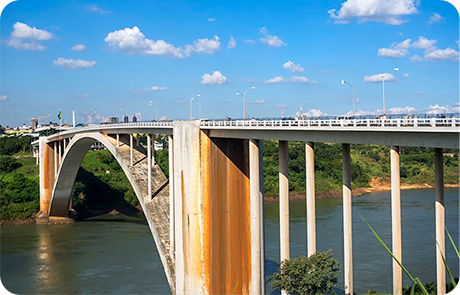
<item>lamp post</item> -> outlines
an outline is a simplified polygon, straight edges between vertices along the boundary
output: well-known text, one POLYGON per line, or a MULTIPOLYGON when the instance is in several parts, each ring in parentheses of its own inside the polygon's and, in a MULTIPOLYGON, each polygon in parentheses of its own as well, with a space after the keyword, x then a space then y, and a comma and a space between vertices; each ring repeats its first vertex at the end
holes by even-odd
POLYGON ((149 105, 155 107, 156 113, 155 120, 158 121, 158 116, 157 112, 158 110, 156 106, 154 105, 153 105, 152 101, 149 101, 149 105))
POLYGON ((238 95, 239 95, 243 97, 243 118, 247 119, 247 108, 246 95, 247 91, 252 90, 250 89, 254 90, 255 88, 256 87, 251 87, 249 88, 242 94, 238 92, 238 93, 235 94, 238 95))
POLYGON ((384 83, 386 75, 392 71, 399 71, 399 68, 394 68, 390 70, 384 74, 382 79, 383 93, 383 114, 385 114, 385 94, 384 83))
POLYGON ((195 100, 195 97, 200 97, 200 94, 198 94, 196 95, 190 99, 190 119, 191 119, 193 118, 192 113, 192 101, 195 100))
POLYGON ((344 85, 344 83, 348 84, 352 88, 353 96, 353 117, 355 117, 355 102, 354 93, 354 89, 352 85, 348 82, 344 80, 342 80, 341 84, 344 85))

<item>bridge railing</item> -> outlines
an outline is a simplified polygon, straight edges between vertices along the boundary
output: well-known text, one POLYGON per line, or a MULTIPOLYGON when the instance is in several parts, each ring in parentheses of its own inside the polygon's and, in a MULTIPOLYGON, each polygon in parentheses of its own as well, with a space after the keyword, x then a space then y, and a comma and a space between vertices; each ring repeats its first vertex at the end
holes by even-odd
POLYGON ((215 121, 209 120, 200 122, 202 127, 456 127, 460 126, 460 118, 415 118, 405 119, 401 118, 395 119, 382 119, 336 119, 292 120, 223 120, 215 121))
POLYGON ((137 127, 144 127, 167 128, 173 128, 173 121, 160 121, 158 122, 140 122, 120 123, 102 124, 96 125, 92 125, 80 127, 76 127, 66 131, 58 133, 61 135, 69 134, 77 132, 86 131, 106 129, 122 128, 137 127))

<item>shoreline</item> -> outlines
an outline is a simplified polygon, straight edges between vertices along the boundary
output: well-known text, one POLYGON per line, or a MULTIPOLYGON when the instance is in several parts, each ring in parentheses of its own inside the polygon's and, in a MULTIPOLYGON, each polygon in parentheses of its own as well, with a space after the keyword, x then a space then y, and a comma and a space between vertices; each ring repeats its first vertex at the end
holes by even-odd
MULTIPOLYGON (((377 183, 373 182, 375 183, 371 183, 371 187, 364 187, 352 189, 352 197, 357 197, 369 193, 375 192, 390 191, 391 189, 391 184, 387 183, 377 183)), ((316 194, 315 199, 333 198, 342 198, 342 190, 333 190, 320 194, 316 194)), ((401 184, 399 189, 403 190, 412 189, 435 188, 434 184, 423 183, 425 184, 401 184)), ((306 196, 305 192, 289 192, 289 200, 305 200, 306 196)), ((264 201, 271 202, 275 201, 279 201, 279 195, 274 195, 272 196, 264 196, 264 201)), ((460 188, 459 184, 444 184, 444 188, 460 188)))
MULTIPOLYGON (((122 214, 129 215, 136 214, 142 212, 141 206, 128 206, 130 207, 119 208, 97 209, 91 209, 87 211, 90 215, 86 218, 89 218, 104 215, 122 214)), ((355 197, 374 192, 391 191, 391 184, 387 183, 380 183, 376 181, 371 181, 371 187, 365 188, 356 188, 352 190, 352 197, 355 197)), ((35 214, 32 218, 24 219, 0 220, 0 226, 23 225, 35 224, 35 214)), ((335 198, 342 198, 342 190, 333 190, 320 194, 316 194, 316 199, 335 198)), ((401 190, 413 189, 434 188, 434 184, 401 184, 400 186, 401 190)), ((305 200, 307 195, 303 192, 289 192, 289 200, 305 200)), ((270 202, 279 201, 279 195, 274 195, 270 196, 264 196, 264 202, 270 202)), ((459 184, 444 184, 444 188, 459 188, 459 184)))

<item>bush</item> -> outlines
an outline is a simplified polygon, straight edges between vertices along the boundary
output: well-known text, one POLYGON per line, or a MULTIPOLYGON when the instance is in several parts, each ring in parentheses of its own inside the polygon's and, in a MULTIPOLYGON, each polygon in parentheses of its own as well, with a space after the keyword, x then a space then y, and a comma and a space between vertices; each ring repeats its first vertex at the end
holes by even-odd
POLYGON ((333 256, 331 248, 328 251, 315 253, 309 257, 303 256, 283 261, 279 269, 270 277, 273 279, 272 283, 272 287, 278 290, 284 290, 290 293, 295 293, 300 295, 307 294, 334 294, 332 287, 339 281, 337 277, 340 271, 340 265, 338 261, 331 256, 333 256))
POLYGON ((13 156, 0 156, 0 172, 4 172, 9 173, 22 166, 13 156))

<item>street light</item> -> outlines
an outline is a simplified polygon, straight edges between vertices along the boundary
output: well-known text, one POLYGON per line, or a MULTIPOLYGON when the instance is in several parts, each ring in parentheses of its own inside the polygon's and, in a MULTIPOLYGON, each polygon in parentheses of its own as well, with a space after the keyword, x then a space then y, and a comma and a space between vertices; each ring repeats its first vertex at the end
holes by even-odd
POLYGON ((153 105, 152 101, 149 101, 149 105, 155 107, 156 113, 155 120, 158 121, 158 116, 157 112, 158 110, 156 106, 154 105, 153 105))
MULTIPOLYGON (((196 95, 190 99, 190 119, 194 118, 192 116, 192 101, 195 100, 195 97, 200 97, 200 94, 198 94, 196 95)), ((201 110, 201 107, 200 108, 201 110)), ((200 112, 201 114, 201 111, 200 112)))
POLYGON ((399 68, 393 68, 383 75, 382 81, 383 89, 383 114, 385 114, 385 94, 384 83, 386 75, 392 71, 399 71, 399 68))
POLYGON ((352 88, 353 94, 353 117, 355 117, 355 102, 354 93, 354 89, 352 85, 348 82, 344 80, 342 80, 341 84, 344 85, 344 83, 348 84, 352 88))
POLYGON ((247 91, 253 89, 254 91, 255 87, 251 87, 247 89, 244 93, 244 94, 239 93, 239 92, 235 94, 238 95, 239 95, 243 97, 243 118, 247 118, 247 104, 245 94, 246 96, 247 91))

